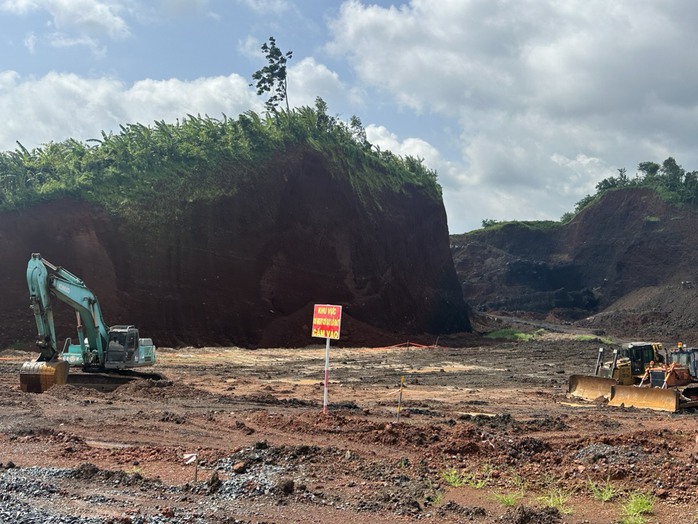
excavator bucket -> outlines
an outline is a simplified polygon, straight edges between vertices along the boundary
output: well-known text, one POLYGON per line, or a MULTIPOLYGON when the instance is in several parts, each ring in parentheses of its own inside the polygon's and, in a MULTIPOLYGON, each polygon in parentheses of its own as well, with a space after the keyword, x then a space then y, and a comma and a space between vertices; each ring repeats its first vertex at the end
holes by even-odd
POLYGON ((673 413, 679 411, 679 391, 672 389, 665 389, 648 387, 626 386, 615 385, 611 387, 611 396, 608 403, 610 406, 623 407, 632 407, 662 411, 672 412, 673 413))
POLYGON ((617 380, 610 378, 605 378, 596 376, 582 375, 571 375, 568 384, 568 391, 570 395, 589 401, 594 401, 601 397, 608 399, 611 395, 611 388, 617 384, 617 380))
POLYGON ((69 371, 69 367, 67 362, 60 360, 59 361, 43 362, 33 361, 24 363, 20 371, 20 385, 23 392, 42 393, 56 385, 66 384, 69 371))

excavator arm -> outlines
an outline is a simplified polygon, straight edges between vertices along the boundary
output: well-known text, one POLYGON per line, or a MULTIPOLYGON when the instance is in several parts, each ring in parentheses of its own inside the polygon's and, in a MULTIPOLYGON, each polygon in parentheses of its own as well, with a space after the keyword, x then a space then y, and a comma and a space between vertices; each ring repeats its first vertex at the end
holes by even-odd
POLYGON ((53 320, 53 313, 49 294, 48 277, 47 269, 38 254, 32 254, 27 270, 27 279, 30 295, 30 306, 34 313, 38 332, 37 345, 40 350, 39 362, 48 362, 56 360, 58 355, 55 328, 53 320))
POLYGON ((98 299, 82 280, 62 267, 56 266, 41 257, 39 253, 33 253, 29 262, 27 270, 27 280, 30 293, 31 307, 34 313, 38 331, 37 343, 41 353, 39 360, 44 361, 54 360, 58 354, 51 302, 51 296, 54 296, 69 306, 76 312, 78 336, 82 350, 84 363, 103 363, 109 337, 107 328, 103 319, 98 299))

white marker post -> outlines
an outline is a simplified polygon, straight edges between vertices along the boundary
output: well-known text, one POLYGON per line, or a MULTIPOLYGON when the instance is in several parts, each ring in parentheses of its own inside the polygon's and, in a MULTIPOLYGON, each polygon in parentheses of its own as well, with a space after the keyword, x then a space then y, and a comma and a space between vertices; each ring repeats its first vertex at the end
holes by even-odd
POLYGON ((329 362, 330 340, 340 338, 342 306, 325 304, 315 304, 314 309, 311 337, 326 338, 325 365, 323 406, 323 413, 328 413, 329 383, 329 362))
POLYGON ((329 385, 329 363, 330 341, 329 336, 326 340, 325 363, 324 385, 323 408, 323 413, 327 414, 328 407, 329 385))

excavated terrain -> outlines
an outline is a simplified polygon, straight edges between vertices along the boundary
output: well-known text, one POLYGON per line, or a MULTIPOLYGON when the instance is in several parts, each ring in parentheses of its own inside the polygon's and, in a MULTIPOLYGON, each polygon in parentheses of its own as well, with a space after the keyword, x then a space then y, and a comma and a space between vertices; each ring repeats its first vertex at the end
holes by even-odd
MULTIPOLYGON (((329 411, 322 411, 324 349, 321 345, 295 349, 161 348, 156 369, 164 378, 132 382, 109 392, 60 385, 41 395, 24 393, 18 387, 18 369, 31 354, 11 348, 0 353, 0 523, 208 523, 345 522, 621 523, 628 501, 642 493, 654 503, 646 523, 698 523, 698 420, 695 413, 670 414, 611 407, 573 400, 565 394, 569 374, 590 372, 601 341, 587 335, 557 332, 547 330, 527 342, 452 337, 441 341, 459 347, 443 347, 331 348, 329 411), (603 503, 593 491, 610 490, 611 499, 603 503), (398 421, 401 376, 405 379, 398 421)), ((504 321, 483 317, 480 322, 505 325, 504 321)))
POLYGON ((523 311, 540 319, 547 318, 575 322, 584 327, 603 329, 610 334, 638 339, 655 338, 698 344, 698 276, 694 262, 698 256, 696 237, 698 214, 693 206, 674 207, 648 189, 625 189, 607 193, 598 203, 582 211, 569 223, 563 226, 546 228, 515 224, 451 237, 451 247, 457 272, 467 301, 474 310, 521 315, 523 311))

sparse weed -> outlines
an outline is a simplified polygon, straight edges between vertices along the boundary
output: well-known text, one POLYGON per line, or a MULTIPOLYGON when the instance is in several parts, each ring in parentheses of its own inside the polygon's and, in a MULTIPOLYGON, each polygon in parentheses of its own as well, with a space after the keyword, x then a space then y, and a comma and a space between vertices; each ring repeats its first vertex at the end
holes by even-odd
POLYGON ((590 479, 588 482, 588 487, 594 498, 595 499, 601 502, 607 502, 615 498, 618 494, 618 490, 612 485, 608 479, 602 484, 598 484, 590 479))
POLYGON ((491 473, 492 467, 486 464, 482 467, 482 471, 480 474, 467 472, 462 472, 455 469, 449 469, 442 472, 440 476, 446 484, 452 487, 461 487, 465 485, 475 489, 481 489, 488 485, 491 478, 491 473))
POLYGON ((450 469, 442 472, 441 477, 444 481, 448 485, 452 487, 462 487, 466 482, 466 476, 455 469, 450 469))
POLYGON ((538 499, 544 506, 548 507, 555 508, 562 514, 568 515, 573 513, 573 510, 566 505, 569 498, 570 494, 560 488, 550 488, 545 495, 538 497, 538 499))
POLYGON ((646 518, 641 515, 627 515, 623 517, 622 517, 620 521, 618 522, 621 524, 646 524, 647 521, 646 518))
POLYGON ((479 477, 475 474, 466 474, 466 481, 467 485, 471 487, 476 489, 480 489, 484 488, 488 484, 490 480, 490 476, 486 475, 482 477, 479 477))
POLYGON ((528 489, 528 481, 518 474, 515 474, 510 478, 509 483, 512 487, 516 489, 523 495, 528 489))
POLYGON ((425 504, 430 505, 437 507, 441 505, 443 501, 444 493, 430 482, 429 482, 427 491, 425 497, 425 504))
POLYGON ((481 489, 488 485, 490 481, 493 467, 489 464, 484 464, 481 468, 481 474, 472 473, 468 473, 464 475, 466 484, 471 487, 477 489, 481 489))
POLYGON ((651 514, 654 508, 655 501, 655 497, 651 494, 640 492, 632 492, 622 506, 623 515, 622 524, 633 524, 645 522, 643 515, 647 514, 651 514))
POLYGON ((516 492, 512 493, 507 493, 503 494, 497 493, 493 493, 494 498, 501 504, 506 507, 512 507, 516 505, 523 496, 522 492, 516 492))

